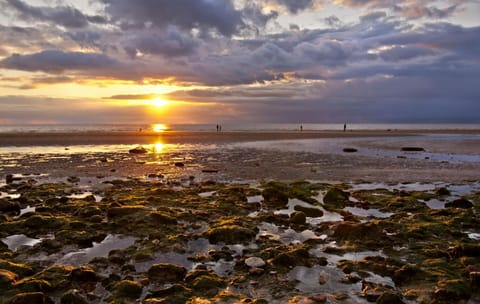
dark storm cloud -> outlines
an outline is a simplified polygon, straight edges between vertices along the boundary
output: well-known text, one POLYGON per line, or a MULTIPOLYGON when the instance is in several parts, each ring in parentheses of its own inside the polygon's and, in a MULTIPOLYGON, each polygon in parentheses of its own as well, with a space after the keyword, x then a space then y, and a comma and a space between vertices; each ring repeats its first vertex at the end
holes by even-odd
POLYGON ((65 6, 51 7, 38 7, 32 6, 20 0, 6 0, 9 5, 17 11, 23 18, 42 21, 49 21, 68 28, 79 28, 86 27, 90 22, 95 23, 105 23, 106 19, 101 16, 91 16, 85 15, 80 11, 72 7, 65 6))
POLYGON ((15 54, 0 61, 0 67, 3 68, 27 71, 41 71, 49 73, 58 73, 67 70, 98 70, 111 68, 119 65, 118 61, 109 57, 105 54, 93 53, 71 52, 65 52, 57 50, 47 50, 42 52, 26 55, 15 54))
POLYGON ((316 0, 275 0, 279 5, 283 6, 288 9, 288 11, 295 14, 308 8, 311 8, 315 3, 320 1, 316 0))
POLYGON ((186 56, 194 53, 201 42, 199 39, 196 39, 187 34, 177 30, 174 28, 170 28, 162 32, 154 31, 143 32, 129 39, 125 44, 124 48, 126 52, 131 58, 135 58, 138 52, 145 54, 150 54, 161 55, 168 57, 186 56))
POLYGON ((164 28, 170 25, 174 25, 185 30, 198 29, 203 30, 214 29, 223 35, 227 36, 231 36, 244 26, 242 18, 242 12, 236 9, 231 0, 218 1, 200 0, 138 0, 134 1, 126 0, 102 0, 106 6, 105 11, 117 22, 127 28, 145 28, 149 23, 160 28, 164 28))

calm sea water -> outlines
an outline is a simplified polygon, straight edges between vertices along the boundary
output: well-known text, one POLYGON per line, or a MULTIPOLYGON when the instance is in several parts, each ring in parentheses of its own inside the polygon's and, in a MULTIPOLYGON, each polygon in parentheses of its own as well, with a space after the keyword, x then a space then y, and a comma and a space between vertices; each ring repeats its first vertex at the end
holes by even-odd
MULTIPOLYGON (((0 133, 25 132, 64 132, 107 131, 119 132, 124 131, 137 131, 141 129, 145 131, 153 130, 158 130, 159 127, 164 130, 177 131, 216 131, 216 125, 208 124, 131 124, 105 124, 83 125, 62 125, 0 125, 0 133)), ((222 131, 290 131, 299 130, 301 125, 304 131, 343 130, 343 123, 341 124, 245 124, 222 124, 222 131)), ((480 129, 480 124, 347 124, 347 130, 431 130, 480 129)))

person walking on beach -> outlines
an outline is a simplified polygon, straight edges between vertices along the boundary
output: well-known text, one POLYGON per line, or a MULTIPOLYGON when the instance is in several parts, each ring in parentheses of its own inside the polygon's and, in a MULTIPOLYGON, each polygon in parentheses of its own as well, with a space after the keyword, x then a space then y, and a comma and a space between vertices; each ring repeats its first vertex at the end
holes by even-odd
POLYGON ((345 132, 346 130, 346 123, 344 123, 343 131, 345 132))
POLYGON ((219 132, 219 125, 217 123, 216 127, 216 131, 219 132))
POLYGON ((303 129, 303 125, 300 125, 300 130, 302 133, 303 129))

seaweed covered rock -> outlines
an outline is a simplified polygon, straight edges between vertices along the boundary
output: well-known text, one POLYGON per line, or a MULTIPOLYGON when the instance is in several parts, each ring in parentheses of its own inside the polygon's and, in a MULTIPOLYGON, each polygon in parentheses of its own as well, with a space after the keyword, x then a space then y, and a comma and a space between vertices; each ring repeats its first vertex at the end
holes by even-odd
POLYGON ((222 242, 228 244, 235 244, 248 242, 252 240, 256 236, 256 232, 248 228, 246 228, 236 225, 224 225, 222 226, 208 229, 205 233, 211 243, 216 244, 222 242))
POLYGON ((23 279, 16 282, 13 287, 18 291, 23 292, 47 292, 52 291, 52 286, 48 281, 40 279, 37 279, 30 277, 23 279))
POLYGON ((70 274, 70 279, 74 282, 95 282, 99 279, 96 273, 91 267, 87 266, 80 266, 80 267, 73 269, 70 274))
POLYGON ((142 285, 138 282, 130 280, 124 280, 117 282, 113 287, 113 293, 115 297, 120 298, 136 299, 139 298, 142 292, 142 285))
POLYGON ((447 208, 455 208, 468 209, 473 207, 473 203, 466 199, 457 199, 453 201, 446 203, 445 206, 447 208))
POLYGON ((0 269, 5 269, 15 273, 22 277, 26 276, 33 275, 34 271, 31 267, 25 264, 14 263, 6 260, 0 259, 0 269))
POLYGON ((11 299, 8 304, 53 304, 53 301, 44 294, 45 293, 39 292, 31 292, 29 293, 22 293, 18 294, 11 298, 11 299))
POLYGON ((5 199, 0 199, 0 212, 10 213, 15 214, 19 214, 21 209, 19 203, 5 199))
POLYGON ((146 213, 149 209, 143 206, 125 206, 123 207, 111 207, 107 210, 107 214, 109 218, 114 218, 132 215, 137 215, 141 213, 146 213))
POLYGON ((148 271, 148 276, 150 280, 159 283, 175 283, 181 281, 183 281, 187 273, 186 268, 173 264, 161 263, 152 265, 148 271))
POLYGON ((467 281, 460 279, 451 279, 449 280, 442 280, 438 282, 435 291, 434 296, 436 300, 442 303, 451 303, 458 302, 462 300, 466 300, 470 298, 471 294, 471 290, 469 285, 467 281))
POLYGON ((348 201, 349 195, 349 193, 342 190, 338 188, 335 187, 328 190, 323 199, 324 205, 326 209, 342 209, 346 206, 345 202, 348 201))
POLYGON ((280 208, 285 207, 288 203, 288 195, 283 191, 277 188, 271 186, 266 188, 262 191, 262 195, 264 199, 264 204, 265 204, 270 207, 276 208, 280 208))
POLYGON ((306 207, 298 205, 294 206, 294 208, 295 211, 300 211, 304 213, 307 217, 322 217, 324 213, 323 212, 321 209, 310 207, 306 207))
POLYGON ((296 211, 292 213, 290 217, 290 222, 293 224, 300 225, 304 225, 306 222, 306 216, 304 212, 300 211, 296 211))
POLYGON ((379 226, 376 222, 363 223, 347 222, 342 222, 335 227, 333 236, 338 239, 343 240, 349 240, 354 241, 367 239, 372 240, 381 239, 383 235, 382 231, 379 226))
POLYGON ((177 220, 173 217, 165 213, 157 211, 153 212, 151 212, 149 216, 151 221, 156 224, 159 225, 175 225, 177 224, 177 220))
POLYGON ((3 290, 8 289, 13 285, 15 281, 18 277, 16 274, 8 270, 2 269, 0 269, 0 290, 3 290))
POLYGON ((87 300, 85 298, 78 290, 74 289, 73 289, 64 293, 61 298, 60 304, 88 304, 87 300))

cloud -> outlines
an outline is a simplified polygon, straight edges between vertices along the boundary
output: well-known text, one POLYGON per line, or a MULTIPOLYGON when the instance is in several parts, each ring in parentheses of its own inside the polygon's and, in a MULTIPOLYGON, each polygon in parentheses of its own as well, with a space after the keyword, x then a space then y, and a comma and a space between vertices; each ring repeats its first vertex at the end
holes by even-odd
POLYGON ((20 0, 6 0, 8 4, 18 12, 24 18, 32 20, 46 21, 50 21, 56 24, 69 28, 79 28, 86 27, 90 22, 95 23, 105 23, 106 19, 101 16, 89 16, 85 15, 80 11, 72 7, 65 6, 51 7, 34 7, 20 0))
POLYGON ((446 18, 450 16, 457 11, 459 5, 452 5, 443 9, 431 6, 431 7, 415 4, 411 4, 403 6, 394 6, 394 10, 400 13, 408 19, 429 18, 439 19, 446 18))
POLYGON ((184 30, 189 30, 196 29, 204 31, 212 29, 225 36, 230 36, 238 32, 244 25, 242 18, 242 12, 236 9, 232 0, 217 1, 203 0, 138 0, 134 1, 126 0, 102 0, 105 5, 105 11, 111 16, 114 21, 119 23, 123 28, 145 28, 148 23, 156 27, 165 28, 170 25, 174 25, 184 30))
POLYGON ((311 8, 315 6, 315 4, 319 5, 317 4, 321 1, 315 0, 274 0, 274 2, 283 7, 287 8, 290 13, 296 14, 306 9, 311 8))
POLYGON ((201 43, 200 39, 195 39, 189 35, 177 30, 172 27, 170 27, 164 31, 147 31, 139 33, 124 43, 125 44, 124 48, 126 52, 131 58, 135 58, 138 53, 160 55, 168 57, 174 57, 191 55, 195 52, 201 43))
POLYGON ((102 98, 104 99, 119 100, 149 100, 154 98, 158 96, 157 94, 126 94, 122 95, 115 95, 107 97, 102 98))
POLYGON ((103 54, 96 53, 66 52, 58 50, 47 50, 42 52, 26 55, 15 54, 0 61, 0 67, 8 69, 13 69, 27 71, 41 71, 49 73, 58 73, 67 70, 100 70, 114 67, 120 65, 118 61, 103 54))

